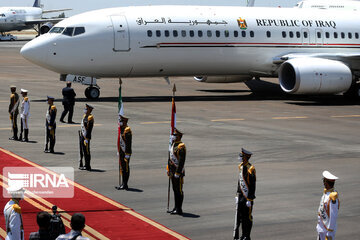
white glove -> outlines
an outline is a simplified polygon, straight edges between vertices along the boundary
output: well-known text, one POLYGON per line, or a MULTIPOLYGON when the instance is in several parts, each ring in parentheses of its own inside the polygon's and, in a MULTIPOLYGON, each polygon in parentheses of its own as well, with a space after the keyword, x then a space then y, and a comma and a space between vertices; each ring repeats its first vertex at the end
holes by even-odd
POLYGON ((52 127, 50 126, 48 126, 48 130, 52 130, 52 127))
POLYGON ((88 141, 87 139, 84 141, 87 145, 88 143, 88 141))
POLYGON ((117 156, 119 156, 119 152, 117 152, 117 156))
POLYGON ((130 155, 125 155, 126 160, 127 159, 130 159, 130 155))
POLYGON ((238 205, 238 199, 239 199, 237 195, 235 198, 236 205, 237 203, 238 205))
POLYGON ((246 205, 249 209, 251 206, 251 201, 247 201, 246 204, 246 205))
POLYGON ((179 178, 180 176, 180 174, 176 173, 175 172, 175 176, 174 174, 175 178, 179 178))

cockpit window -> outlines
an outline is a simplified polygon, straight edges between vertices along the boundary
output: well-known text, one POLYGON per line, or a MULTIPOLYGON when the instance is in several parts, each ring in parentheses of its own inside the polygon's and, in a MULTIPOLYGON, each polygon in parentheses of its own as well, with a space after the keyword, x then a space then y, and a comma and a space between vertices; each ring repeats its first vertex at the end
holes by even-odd
POLYGON ((74 28, 73 27, 70 27, 66 28, 62 34, 64 35, 71 36, 73 35, 74 28))
POLYGON ((3 14, 0 14, 0 17, 6 17, 5 14, 1 13, 3 14))
POLYGON ((85 33, 85 28, 83 27, 76 27, 75 29, 74 36, 79 35, 85 33))
POLYGON ((50 34, 51 33, 61 34, 63 32, 64 28, 62 27, 54 27, 50 30, 50 34))

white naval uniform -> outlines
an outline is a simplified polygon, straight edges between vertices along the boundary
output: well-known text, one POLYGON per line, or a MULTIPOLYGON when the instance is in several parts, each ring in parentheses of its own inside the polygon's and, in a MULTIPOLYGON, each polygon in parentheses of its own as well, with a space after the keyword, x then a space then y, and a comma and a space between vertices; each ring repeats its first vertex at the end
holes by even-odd
POLYGON ((21 105, 21 110, 20 115, 23 125, 24 129, 28 129, 29 120, 30 114, 30 99, 29 101, 28 97, 25 97, 22 102, 21 105))
POLYGON ((324 189, 324 192, 320 202, 320 205, 318 211, 318 220, 316 229, 320 238, 320 240, 324 240, 326 239, 330 240, 334 240, 337 227, 337 220, 338 212, 340 204, 338 197, 338 194, 333 188, 328 190, 324 189))
POLYGON ((21 209, 16 201, 12 199, 6 205, 4 209, 4 215, 6 223, 6 229, 7 235, 5 239, 6 240, 23 240, 24 238, 23 224, 22 222, 21 209))

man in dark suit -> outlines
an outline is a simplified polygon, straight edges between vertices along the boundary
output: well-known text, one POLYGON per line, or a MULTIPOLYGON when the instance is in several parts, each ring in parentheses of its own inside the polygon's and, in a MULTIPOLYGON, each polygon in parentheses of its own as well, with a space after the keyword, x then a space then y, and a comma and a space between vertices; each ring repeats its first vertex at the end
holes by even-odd
POLYGON ((61 116, 60 121, 64 123, 64 119, 67 113, 69 112, 68 119, 68 123, 74 123, 72 120, 74 107, 75 103, 75 98, 76 94, 72 87, 71 86, 71 82, 67 82, 67 86, 66 87, 62 89, 62 93, 63 97, 62 103, 64 107, 64 111, 63 111, 61 116))

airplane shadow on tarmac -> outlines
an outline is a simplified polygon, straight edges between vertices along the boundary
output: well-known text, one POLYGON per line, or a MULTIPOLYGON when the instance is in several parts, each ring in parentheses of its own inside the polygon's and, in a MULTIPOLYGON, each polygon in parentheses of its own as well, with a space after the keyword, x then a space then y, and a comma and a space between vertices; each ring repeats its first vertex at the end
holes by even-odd
MULTIPOLYGON (((285 103, 290 104, 308 106, 335 106, 358 105, 360 104, 360 99, 353 99, 347 98, 341 95, 319 95, 315 96, 301 95, 292 95, 284 93, 278 84, 273 83, 255 79, 245 83, 249 88, 251 90, 240 90, 202 89, 197 90, 198 92, 217 93, 221 93, 221 95, 208 95, 186 96, 176 96, 176 102, 200 102, 223 101, 285 101, 285 103)), ((122 98, 123 102, 171 102, 171 95, 166 96, 144 96, 124 97, 122 98)), ((75 102, 88 102, 92 101, 97 102, 118 102, 118 96, 114 97, 101 97, 96 100, 90 100, 86 98, 77 98, 75 102)), ((43 100, 31 100, 34 102, 47 102, 44 98, 43 100)), ((57 99, 56 102, 61 102, 61 99, 57 99)))

